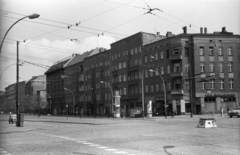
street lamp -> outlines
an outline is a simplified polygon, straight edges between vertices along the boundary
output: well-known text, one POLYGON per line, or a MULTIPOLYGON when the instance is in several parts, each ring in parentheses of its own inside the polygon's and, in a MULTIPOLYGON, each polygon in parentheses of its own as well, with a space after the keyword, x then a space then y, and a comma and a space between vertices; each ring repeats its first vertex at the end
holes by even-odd
POLYGON ((1 53, 1 52, 4 40, 6 36, 10 30, 15 24, 24 19, 28 17, 30 19, 34 19, 39 17, 40 15, 35 13, 30 15, 29 15, 22 18, 17 21, 8 29, 3 38, 1 43, 0 50, 0 55, 1 53))
POLYGON ((113 108, 112 110, 113 100, 113 91, 110 85, 109 84, 109 83, 102 81, 99 82, 101 83, 105 83, 110 89, 112 94, 112 98, 111 101, 112 99, 111 108, 111 114, 113 110, 113 108))
POLYGON ((164 103, 165 111, 165 118, 167 118, 167 114, 166 107, 167 109, 166 96, 166 89, 165 82, 162 76, 160 76, 162 75, 158 73, 158 72, 151 69, 148 71, 157 73, 160 77, 163 83, 164 89, 164 99, 165 105, 164 103))
POLYGON ((70 89, 64 88, 64 90, 70 91, 73 97, 73 101, 74 107, 73 105, 74 116, 75 114, 75 97, 73 93, 70 89))

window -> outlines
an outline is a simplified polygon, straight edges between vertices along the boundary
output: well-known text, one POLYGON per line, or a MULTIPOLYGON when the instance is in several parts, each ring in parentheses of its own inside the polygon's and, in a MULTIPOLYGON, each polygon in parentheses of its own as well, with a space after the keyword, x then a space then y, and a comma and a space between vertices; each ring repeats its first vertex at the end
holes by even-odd
POLYGON ((206 82, 205 81, 201 81, 201 89, 206 89, 206 82))
POLYGON ((161 70, 161 75, 164 75, 164 67, 162 65, 161 70))
POLYGON ((228 71, 230 72, 234 71, 232 70, 233 68, 233 62, 229 62, 228 65, 228 71))
POLYGON ((122 69, 122 63, 120 61, 118 68, 121 69, 122 69))
POLYGON ((144 61, 146 64, 148 60, 147 57, 147 56, 145 56, 144 61))
POLYGON ((153 72, 151 71, 149 71, 149 76, 152 77, 153 77, 153 72))
POLYGON ((223 55, 222 48, 223 47, 219 47, 218 50, 218 55, 221 56, 223 55))
POLYGON ((156 67, 155 72, 155 76, 158 76, 158 67, 156 67))
POLYGON ((145 88, 145 93, 148 93, 148 85, 146 85, 145 88))
POLYGON ((159 83, 156 83, 156 89, 155 87, 157 93, 158 91, 159 93, 159 83))
POLYGON ((185 57, 188 57, 189 55, 189 48, 185 48, 185 57))
POLYGON ((233 89, 233 85, 234 83, 233 79, 229 79, 229 89, 233 89))
POLYGON ((139 52, 141 52, 141 46, 137 49, 139 49, 139 52))
POLYGON ((158 53, 155 53, 155 60, 158 60, 158 53))
POLYGON ((125 73, 123 76, 123 81, 127 81, 127 78, 125 73))
POLYGON ((151 85, 150 92, 154 92, 154 88, 152 83, 151 85))
POLYGON ((175 79, 174 82, 174 89, 176 90, 181 89, 180 79, 175 79))
POLYGON ((215 79, 210 79, 210 87, 211 89, 215 89, 215 79))
POLYGON ((137 46, 135 49, 135 54, 137 54, 137 46))
POLYGON ((213 47, 209 47, 209 55, 212 56, 214 55, 213 51, 213 47))
POLYGON ((134 59, 136 60, 133 62, 135 62, 135 66, 139 65, 138 64, 138 59, 134 59))
POLYGON ((169 50, 166 50, 166 58, 169 58, 169 50))
POLYGON ((162 56, 160 56, 162 60, 163 58, 163 51, 161 51, 160 55, 162 56))
POLYGON ((122 82, 122 75, 119 75, 118 77, 118 81, 121 82, 122 82))
POLYGON ((223 63, 219 63, 219 72, 223 72, 223 63))
POLYGON ((204 55, 204 47, 199 47, 199 55, 204 55))
POLYGON ((170 74, 170 65, 168 65, 167 68, 167 74, 170 74))
POLYGON ((232 55, 232 47, 228 47, 227 49, 228 53, 228 55, 232 55))
POLYGON ((135 54, 133 53, 133 49, 130 50, 130 55, 131 55, 135 54))
POLYGON ((189 79, 185 79, 185 89, 188 90, 190 89, 190 80, 189 79))
POLYGON ((171 82, 169 81, 167 81, 167 87, 170 92, 171 89, 171 82))
POLYGON ((174 49, 174 53, 173 51, 174 55, 178 55, 179 53, 178 49, 174 49))
POLYGON ((140 95, 142 92, 142 88, 143 87, 139 86, 139 91, 140 95))
POLYGON ((123 62, 123 68, 126 68, 126 62, 123 62))
POLYGON ((188 73, 190 68, 189 64, 185 64, 185 72, 188 73))
POLYGON ((224 79, 219 79, 219 87, 220 89, 224 89, 224 79))
POLYGON ((126 52, 126 55, 128 55, 128 49, 126 52))
POLYGON ((200 70, 201 72, 205 72, 205 68, 204 63, 200 63, 200 70))
POLYGON ((127 95, 127 89, 125 88, 123 88, 123 95, 127 95))
POLYGON ((214 72, 214 63, 210 63, 209 67, 210 65, 210 70, 208 71, 213 72, 214 72))
POLYGON ((148 70, 145 70, 145 78, 148 78, 148 70))
POLYGON ((178 63, 174 63, 174 72, 180 72, 180 64, 178 63))

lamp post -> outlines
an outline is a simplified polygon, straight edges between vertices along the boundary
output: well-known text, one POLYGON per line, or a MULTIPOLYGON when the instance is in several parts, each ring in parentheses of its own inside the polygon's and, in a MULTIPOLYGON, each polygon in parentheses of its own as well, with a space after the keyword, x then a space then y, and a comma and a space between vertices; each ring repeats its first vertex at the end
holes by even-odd
POLYGON ((4 40, 6 36, 12 27, 20 21, 26 18, 33 19, 37 18, 41 15, 35 13, 30 15, 29 15, 22 18, 18 20, 8 29, 3 38, 1 43, 0 50, 0 55, 1 53, 1 52, 4 40))
MULTIPOLYGON (((17 77, 16 88, 16 110, 17 120, 21 120, 17 117, 20 117, 18 116, 19 112, 19 110, 18 107, 19 109, 18 97, 19 99, 18 94, 19 96, 18 88, 19 72, 19 54, 18 49, 19 41, 17 41, 17 61, 16 65, 17 71, 16 79, 17 77)), ((11 26, 7 31, 4 36, 1 43, 0 50, 0 54, 1 54, 3 43, 5 39, 5 38, 12 27, 17 23, 22 20, 26 18, 33 19, 37 18, 41 15, 35 13, 30 15, 29 15, 22 18, 18 20, 12 25, 11 26)), ((16 126, 20 126, 20 123, 17 123, 16 126)))
POLYGON ((113 107, 113 91, 109 83, 102 81, 100 81, 100 83, 104 83, 110 88, 112 95, 111 102, 112 100, 111 105, 111 114, 113 110, 113 109, 112 105, 113 107))
POLYGON ((162 75, 158 73, 158 72, 151 69, 148 71, 157 73, 160 77, 163 83, 164 89, 164 99, 165 105, 164 103, 165 113, 165 118, 167 118, 167 110, 166 112, 167 108, 166 110, 167 106, 166 99, 166 89, 165 82, 162 76, 160 76, 162 75))
POLYGON ((71 93, 73 97, 73 101, 74 107, 73 105, 74 116, 75 114, 75 97, 73 93, 70 89, 64 88, 64 90, 66 90, 70 92, 71 92, 71 93))

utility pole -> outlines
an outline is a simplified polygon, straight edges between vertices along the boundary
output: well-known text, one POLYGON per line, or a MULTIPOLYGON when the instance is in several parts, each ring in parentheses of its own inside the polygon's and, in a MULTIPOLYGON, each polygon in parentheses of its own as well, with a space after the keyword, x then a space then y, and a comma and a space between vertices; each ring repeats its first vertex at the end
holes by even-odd
POLYGON ((19 100, 19 43, 21 42, 17 41, 17 52, 16 67, 16 82, 17 80, 16 85, 16 108, 17 122, 16 126, 20 126, 19 120, 20 122, 19 113, 19 102, 18 104, 19 100))

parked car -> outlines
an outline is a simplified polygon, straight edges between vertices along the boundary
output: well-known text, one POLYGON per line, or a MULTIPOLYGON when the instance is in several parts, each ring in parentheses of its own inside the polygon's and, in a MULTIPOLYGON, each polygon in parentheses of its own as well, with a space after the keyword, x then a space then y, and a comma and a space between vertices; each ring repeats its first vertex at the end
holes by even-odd
POLYGON ((228 114, 232 119, 232 116, 236 116, 240 117, 240 107, 235 107, 235 109, 234 107, 232 111, 231 109, 228 113, 228 114))
POLYGON ((16 114, 12 114, 10 115, 9 116, 9 123, 16 123, 17 119, 17 118, 16 114))

